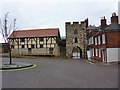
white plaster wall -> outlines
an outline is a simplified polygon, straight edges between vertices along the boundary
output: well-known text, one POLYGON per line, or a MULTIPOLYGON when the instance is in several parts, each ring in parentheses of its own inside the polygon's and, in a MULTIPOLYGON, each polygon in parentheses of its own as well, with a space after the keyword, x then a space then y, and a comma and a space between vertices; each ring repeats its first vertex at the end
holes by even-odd
POLYGON ((111 62, 120 61, 120 55, 119 57, 120 48, 107 48, 107 62, 111 62))
POLYGON ((118 13, 119 25, 120 23, 120 2, 119 0, 118 7, 118 13))
POLYGON ((91 60, 92 56, 92 52, 91 51, 93 50, 87 50, 87 56, 88 60, 91 60))

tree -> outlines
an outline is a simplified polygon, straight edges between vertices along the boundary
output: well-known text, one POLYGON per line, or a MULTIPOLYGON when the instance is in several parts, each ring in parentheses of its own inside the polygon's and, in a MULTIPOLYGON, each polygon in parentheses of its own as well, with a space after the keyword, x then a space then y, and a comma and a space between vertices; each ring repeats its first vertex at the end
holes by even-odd
POLYGON ((11 32, 15 30, 16 20, 16 18, 14 18, 13 23, 9 24, 8 23, 8 16, 9 12, 7 12, 2 20, 1 18, 0 21, 0 27, 1 31, 0 32, 3 38, 5 43, 7 43, 8 50, 9 54, 10 61, 9 64, 13 64, 12 63, 11 51, 10 42, 8 38, 11 32))

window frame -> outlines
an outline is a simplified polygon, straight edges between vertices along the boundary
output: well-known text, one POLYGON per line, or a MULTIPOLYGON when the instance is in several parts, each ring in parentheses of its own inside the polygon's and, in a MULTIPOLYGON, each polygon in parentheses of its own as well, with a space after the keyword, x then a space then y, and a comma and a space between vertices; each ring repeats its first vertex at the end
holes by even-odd
POLYGON ((40 44, 40 48, 43 48, 45 46, 42 44, 40 44))
POLYGON ((40 42, 44 41, 44 38, 42 37, 38 39, 40 40, 40 42))
POLYGON ((95 37, 95 45, 98 45, 97 41, 97 37, 95 37))
POLYGON ((100 37, 99 35, 98 37, 98 45, 100 45, 101 44, 100 37))
POLYGON ((20 42, 25 42, 25 38, 20 38, 20 42))
POLYGON ((97 57, 98 55, 98 49, 97 48, 95 49, 96 55, 97 57))
POLYGON ((76 29, 74 29, 74 34, 78 34, 78 30, 76 29))
POLYGON ((99 48, 99 57, 101 57, 101 50, 99 48))
POLYGON ((32 43, 31 48, 35 48, 35 45, 33 44, 32 43))
POLYGON ((106 43, 105 38, 105 34, 102 34, 102 44, 105 44, 106 43))
POLYGON ((25 49, 25 45, 21 45, 22 50, 24 47, 25 49))

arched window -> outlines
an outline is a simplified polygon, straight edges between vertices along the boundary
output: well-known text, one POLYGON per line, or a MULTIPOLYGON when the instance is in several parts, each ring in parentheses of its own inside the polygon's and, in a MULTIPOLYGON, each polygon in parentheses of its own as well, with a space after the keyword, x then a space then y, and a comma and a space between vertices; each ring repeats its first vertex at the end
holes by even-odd
POLYGON ((74 34, 78 34, 78 30, 75 29, 74 32, 74 34))

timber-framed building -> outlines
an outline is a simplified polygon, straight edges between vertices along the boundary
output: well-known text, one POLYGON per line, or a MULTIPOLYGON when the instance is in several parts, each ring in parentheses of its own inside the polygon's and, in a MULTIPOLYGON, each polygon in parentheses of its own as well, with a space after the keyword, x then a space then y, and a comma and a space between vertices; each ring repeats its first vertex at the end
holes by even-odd
POLYGON ((59 28, 52 28, 48 29, 41 29, 25 30, 13 31, 13 33, 9 36, 8 40, 9 38, 11 50, 13 55, 48 55, 59 56, 60 54, 60 49, 59 44, 61 39, 60 37, 59 28))

